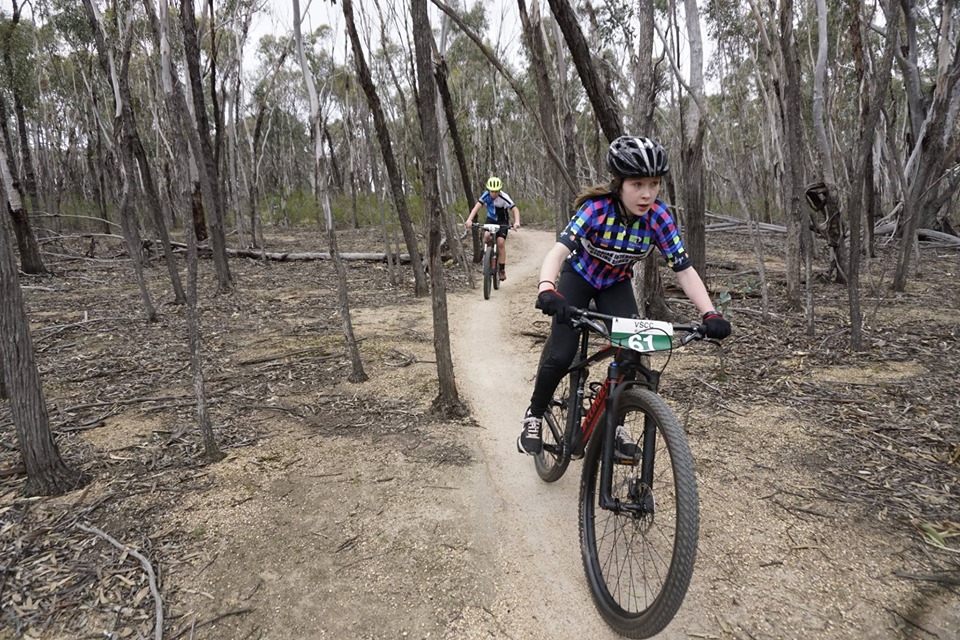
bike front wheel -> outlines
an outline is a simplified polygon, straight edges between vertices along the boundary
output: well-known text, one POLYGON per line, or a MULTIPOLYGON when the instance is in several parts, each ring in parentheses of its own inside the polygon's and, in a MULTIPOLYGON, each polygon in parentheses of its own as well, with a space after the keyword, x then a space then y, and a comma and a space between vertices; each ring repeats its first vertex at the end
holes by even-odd
POLYGON ((483 260, 483 291, 484 299, 486 300, 490 298, 491 288, 491 274, 493 270, 492 260, 493 261, 491 248, 487 246, 484 251, 483 260))
MULTIPOLYGON (((620 503, 637 509, 616 511, 599 508, 602 461, 602 429, 592 438, 585 457, 580 492, 580 536, 583 565, 595 604, 606 622, 620 634, 632 638, 648 638, 662 631, 674 617, 686 594, 695 564, 699 524, 699 504, 692 455, 684 432, 664 400, 649 389, 635 387, 624 391, 618 402, 618 442, 628 441, 644 449, 628 459, 618 454, 621 445, 617 445, 613 459, 612 497, 620 503), (642 483, 640 459, 653 465, 652 484, 642 483)), ((600 425, 607 424, 602 415, 600 425)))

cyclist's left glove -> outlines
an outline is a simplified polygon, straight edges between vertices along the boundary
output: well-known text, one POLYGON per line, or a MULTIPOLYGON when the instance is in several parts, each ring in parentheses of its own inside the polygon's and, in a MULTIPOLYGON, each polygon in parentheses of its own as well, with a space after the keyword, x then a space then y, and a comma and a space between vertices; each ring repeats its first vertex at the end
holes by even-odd
POLYGON ((536 304, 536 308, 540 309, 546 315, 554 316, 558 323, 569 323, 570 317, 570 306, 563 295, 559 294, 555 289, 546 289, 538 294, 536 304))
POLYGON ((731 334, 732 328, 732 324, 715 311, 710 311, 703 315, 703 323, 706 330, 706 337, 714 339, 721 340, 727 337, 731 334))

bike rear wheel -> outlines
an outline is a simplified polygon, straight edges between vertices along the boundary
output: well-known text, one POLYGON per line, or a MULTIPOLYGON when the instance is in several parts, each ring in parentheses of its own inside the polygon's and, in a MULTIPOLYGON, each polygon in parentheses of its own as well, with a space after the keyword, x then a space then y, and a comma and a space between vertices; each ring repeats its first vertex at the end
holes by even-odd
POLYGON ((616 513, 599 507, 602 448, 602 430, 592 438, 585 457, 580 492, 580 536, 583 565, 595 604, 606 622, 620 634, 633 638, 648 638, 662 631, 677 613, 687 591, 695 563, 699 524, 699 503, 692 457, 684 432, 666 403, 651 390, 635 387, 624 391, 618 402, 617 425, 622 425, 634 443, 642 446, 645 425, 656 431, 653 451, 642 451, 642 457, 655 456, 652 489, 640 482, 641 465, 613 463, 612 495, 623 504, 633 505, 646 504, 650 508, 643 515, 626 511, 616 513))
POLYGON ((486 300, 490 298, 491 287, 492 257, 492 251, 488 244, 485 248, 483 258, 483 291, 484 299, 486 300))

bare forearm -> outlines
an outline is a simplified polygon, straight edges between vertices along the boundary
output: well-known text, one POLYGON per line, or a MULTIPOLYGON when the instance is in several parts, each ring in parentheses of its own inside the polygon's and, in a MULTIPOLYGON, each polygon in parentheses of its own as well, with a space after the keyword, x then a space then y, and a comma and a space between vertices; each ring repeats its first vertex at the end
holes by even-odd
POLYGON ((538 289, 541 290, 551 288, 549 283, 554 283, 557 279, 564 260, 566 259, 570 252, 569 248, 558 242, 554 246, 548 253, 542 264, 539 278, 540 282, 538 289))
POLYGON ((687 297, 697 308, 701 315, 709 311, 714 310, 714 307, 708 292, 701 278, 696 270, 692 267, 676 273, 677 280, 687 297))

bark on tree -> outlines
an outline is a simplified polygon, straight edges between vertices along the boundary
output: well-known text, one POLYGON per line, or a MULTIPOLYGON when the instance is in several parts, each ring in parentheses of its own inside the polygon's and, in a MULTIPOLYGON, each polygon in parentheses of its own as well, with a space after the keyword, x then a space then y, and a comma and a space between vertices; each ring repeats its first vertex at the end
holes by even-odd
POLYGON ((690 62, 689 90, 692 96, 686 102, 681 156, 683 163, 684 239, 693 267, 706 279, 705 202, 705 194, 703 170, 703 145, 707 127, 703 121, 709 115, 701 112, 700 105, 704 103, 703 94, 704 81, 703 72, 703 44, 699 25, 700 21, 696 0, 684 0, 690 62))
POLYGON ((300 13, 299 0, 293 0, 293 12, 294 34, 299 60, 310 102, 310 125, 315 144, 314 166, 318 173, 315 196, 321 201, 325 215, 330 254, 335 267, 342 325, 352 367, 348 380, 355 383, 367 381, 368 377, 364 370, 352 325, 347 284, 346 271, 339 256, 334 220, 329 200, 330 183, 328 170, 323 167, 322 148, 322 136, 319 115, 319 103, 312 72, 309 66, 304 49, 300 25, 300 13))
MULTIPOLYGON (((83 486, 89 480, 85 475, 69 467, 62 459, 50 428, 47 407, 42 389, 20 285, 7 215, 0 215, 0 298, 4 301, 0 308, 0 381, 6 381, 6 393, 10 399, 10 407, 22 459, 28 478, 24 491, 28 495, 58 495, 83 486)), ((0 145, 0 165, 6 173, 7 161, 4 145, 0 145)))
POLYGON ((2 169, 5 188, 7 208, 12 220, 17 246, 19 251, 21 268, 25 273, 34 274, 39 274, 47 272, 40 253, 39 246, 27 213, 23 206, 22 192, 16 169, 12 162, 12 146, 10 142, 4 100, 0 95, 0 135, 3 135, 5 163, 2 169))
POLYGON ((440 202, 437 160, 440 156, 439 125, 436 118, 436 94, 433 65, 431 58, 433 36, 430 26, 427 8, 427 0, 411 0, 413 31, 416 53, 420 123, 424 150, 423 159, 423 185, 425 208, 430 221, 428 241, 428 253, 433 315, 434 345, 440 393, 433 402, 433 409, 448 418, 461 417, 468 413, 459 398, 455 381, 449 334, 448 313, 444 272, 440 251, 442 207, 440 202))
POLYGON ((23 206, 23 194, 16 167, 13 162, 13 151, 9 136, 5 100, 0 94, 0 133, 3 137, 6 160, 6 165, 3 169, 5 181, 9 175, 9 183, 5 183, 8 195, 7 204, 7 209, 12 218, 14 231, 19 252, 21 268, 25 273, 34 274, 47 273, 29 217, 23 206))
POLYGON ((138 224, 134 219, 133 202, 136 196, 134 159, 129 136, 125 130, 123 112, 124 108, 121 75, 127 70, 132 37, 131 21, 133 13, 128 13, 126 19, 127 24, 122 47, 121 71, 117 72, 113 49, 107 38, 102 16, 92 0, 83 0, 94 36, 100 66, 113 90, 114 98, 114 127, 115 145, 119 152, 121 164, 122 188, 119 205, 121 226, 127 247, 133 266, 144 309, 148 322, 155 322, 159 318, 152 302, 143 271, 142 244, 138 224))
POLYGON ((211 142, 200 65, 200 49, 198 40, 193 0, 181 0, 180 14, 183 31, 185 59, 189 77, 194 111, 194 119, 199 140, 199 149, 193 149, 198 164, 206 168, 200 172, 201 185, 209 195, 207 210, 211 244, 213 251, 213 260, 218 281, 218 291, 222 292, 229 291, 233 285, 226 249, 226 239, 224 226, 225 214, 217 161, 214 148, 211 142))
MULTIPOLYGON (((862 350, 862 320, 859 278, 861 246, 861 228, 863 195, 867 185, 866 175, 873 170, 869 163, 876 129, 881 113, 880 107, 888 90, 896 39, 888 36, 882 58, 877 62, 873 91, 868 91, 866 75, 860 78, 861 91, 860 126, 857 159, 851 185, 851 194, 849 204, 850 250, 847 282, 851 329, 851 349, 862 350)), ((899 11, 892 5, 894 0, 887 0, 881 3, 886 19, 888 33, 897 33, 899 26, 899 11)), ((850 11, 859 14, 859 3, 851 2, 850 11)), ((851 17, 853 25, 859 22, 859 15, 851 17)), ((854 38, 854 46, 862 45, 862 40, 854 38)))
MULTIPOLYGON (((550 145, 558 149, 562 148, 559 132, 556 124, 558 111, 556 98, 550 78, 545 45, 542 34, 542 29, 539 18, 539 0, 534 0, 532 13, 528 16, 525 0, 518 0, 519 10, 524 32, 524 38, 530 59, 530 70, 529 74, 533 76, 537 87, 539 115, 544 127, 544 134, 550 145)), ((557 167, 553 165, 551 173, 552 199, 555 210, 555 225, 560 232, 569 220, 568 204, 574 200, 575 194, 572 190, 567 189, 557 167)))
MULTIPOLYGON (((832 260, 838 272, 838 283, 845 280, 847 271, 843 228, 834 168, 832 148, 828 134, 829 120, 824 108, 826 76, 826 65, 829 47, 828 32, 828 12, 825 0, 816 0, 818 24, 818 51, 814 79, 813 108, 813 121, 822 172, 822 180, 826 190, 825 214, 827 218, 824 229, 832 260)), ((854 28, 858 21, 850 26, 854 42, 859 42, 860 28, 854 28)), ((862 58, 858 58, 858 69, 862 64, 862 58)))
POLYGON ((621 118, 610 88, 603 83, 594 65, 589 46, 580 28, 576 14, 567 0, 549 0, 550 7, 564 36, 580 78, 584 86, 598 122, 609 143, 623 134, 621 118))
POLYGON ((37 214, 41 210, 35 170, 30 148, 30 143, 27 131, 25 112, 20 90, 20 85, 11 53, 13 35, 18 25, 21 16, 20 11, 25 2, 18 4, 17 0, 12 0, 12 13, 7 25, 7 31, 4 35, 3 56, 9 86, 12 94, 19 138, 24 177, 24 186, 30 200, 32 211, 37 214))
POLYGON ((219 449, 208 412, 205 388, 205 378, 203 366, 202 341, 198 308, 197 284, 198 266, 198 254, 197 241, 192 220, 185 217, 184 231, 188 246, 187 267, 188 275, 187 320, 188 342, 190 354, 190 361, 196 405, 197 422, 204 448, 204 456, 207 462, 213 463, 223 459, 227 456, 219 449))
MULTIPOLYGON (((435 77, 445 116, 453 144, 462 186, 468 209, 475 201, 463 146, 456 120, 453 102, 449 89, 447 80, 448 76, 448 69, 445 59, 440 58, 435 66, 435 77)), ((473 240, 473 262, 479 263, 482 255, 482 245, 478 231, 472 234, 473 240)))
POLYGON ((383 108, 364 55, 359 36, 353 18, 352 0, 343 0, 342 5, 346 24, 352 47, 353 57, 359 80, 374 119, 374 123, 389 181, 402 232, 409 252, 411 256, 414 279, 414 295, 420 298, 428 293, 427 282, 413 224, 408 212, 401 174, 396 162, 383 108))
POLYGON ((906 34, 906 55, 900 50, 895 52, 900 67, 908 97, 913 144, 904 172, 907 182, 903 199, 905 218, 893 288, 902 292, 905 288, 918 227, 937 228, 941 207, 952 198, 960 183, 960 177, 956 173, 952 179, 944 179, 947 173, 957 162, 958 131, 956 125, 956 115, 960 106, 960 29, 949 27, 956 22, 952 16, 956 9, 956 1, 940 3, 940 22, 943 26, 939 31, 936 52, 936 74, 931 92, 922 90, 918 60, 924 53, 920 48, 917 35, 917 4, 915 0, 900 0, 906 34))
MULTIPOLYGON (((783 114, 785 174, 784 184, 788 231, 787 236, 786 273, 788 302, 796 308, 800 308, 799 273, 801 258, 800 251, 801 245, 806 253, 807 269, 807 303, 812 299, 812 279, 810 275, 810 264, 812 260, 812 238, 801 191, 803 183, 803 139, 801 130, 802 120, 800 115, 801 93, 801 80, 800 65, 793 25, 794 17, 793 0, 780 0, 780 15, 779 44, 784 66, 782 91, 780 95, 783 114)), ((814 320, 812 307, 805 303, 808 333, 812 333, 814 320)))

